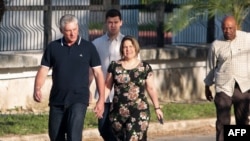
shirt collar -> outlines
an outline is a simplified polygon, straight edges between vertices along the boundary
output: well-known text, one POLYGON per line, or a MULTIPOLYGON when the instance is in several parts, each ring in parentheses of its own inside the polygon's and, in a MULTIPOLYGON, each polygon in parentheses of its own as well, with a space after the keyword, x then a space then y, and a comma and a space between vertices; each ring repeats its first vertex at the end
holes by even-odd
MULTIPOLYGON (((61 46, 67 45, 65 40, 63 36, 61 39, 61 46)), ((74 44, 80 45, 81 39, 81 37, 79 35, 77 40, 74 44)))
MULTIPOLYGON (((122 35, 119 31, 118 35, 113 39, 117 41, 122 39, 124 35, 122 35)), ((107 41, 111 41, 109 37, 107 31, 105 34, 105 38, 107 41)))

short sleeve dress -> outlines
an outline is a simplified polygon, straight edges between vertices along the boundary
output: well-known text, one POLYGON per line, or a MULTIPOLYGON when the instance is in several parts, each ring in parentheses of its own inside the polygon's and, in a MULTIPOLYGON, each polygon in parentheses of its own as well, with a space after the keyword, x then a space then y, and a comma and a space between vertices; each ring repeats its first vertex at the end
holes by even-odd
POLYGON ((124 135, 127 140, 135 140, 142 141, 147 140, 147 131, 149 123, 150 117, 149 104, 147 98, 145 94, 145 81, 149 75, 152 75, 153 73, 151 66, 146 62, 140 62, 136 68, 128 70, 123 68, 121 63, 118 61, 112 61, 108 69, 108 73, 112 73, 113 78, 114 90, 114 95, 113 102, 111 108, 110 115, 110 119, 112 126, 113 131, 115 135, 118 140, 124 140, 124 135))

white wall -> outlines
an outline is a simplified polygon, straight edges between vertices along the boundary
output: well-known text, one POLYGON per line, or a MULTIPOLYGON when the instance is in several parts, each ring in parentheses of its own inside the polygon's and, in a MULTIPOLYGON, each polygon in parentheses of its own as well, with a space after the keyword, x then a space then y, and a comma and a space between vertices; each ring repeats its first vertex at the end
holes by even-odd
MULTIPOLYGON (((143 59, 150 63, 154 71, 156 88, 159 90, 159 97, 161 102, 176 102, 205 100, 204 87, 203 78, 204 80, 206 69, 205 71, 206 66, 204 54, 206 54, 206 47, 193 48, 173 47, 168 48, 154 49, 142 49, 140 53, 142 61, 143 59)), ((15 112, 19 110, 38 113, 48 111, 48 102, 49 94, 52 82, 51 81, 51 76, 49 75, 43 88, 42 87, 43 97, 43 103, 37 103, 33 101, 33 88, 36 72, 40 63, 41 53, 37 54, 9 54, 6 59, 6 55, 0 54, 0 59, 5 61, 0 61, 0 112, 4 113, 9 112, 15 112)), ((94 93, 95 87, 95 83, 92 83, 91 88, 92 93, 94 93)), ((92 100, 92 104, 96 103, 92 100)))

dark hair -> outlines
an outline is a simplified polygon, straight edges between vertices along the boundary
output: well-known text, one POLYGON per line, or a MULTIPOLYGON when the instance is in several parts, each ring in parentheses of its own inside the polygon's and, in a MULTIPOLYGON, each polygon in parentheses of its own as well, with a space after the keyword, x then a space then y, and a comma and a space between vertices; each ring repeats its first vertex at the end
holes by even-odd
POLYGON ((122 19, 121 14, 119 10, 115 9, 111 9, 107 11, 106 15, 106 19, 110 17, 114 17, 118 16, 121 21, 122 19))

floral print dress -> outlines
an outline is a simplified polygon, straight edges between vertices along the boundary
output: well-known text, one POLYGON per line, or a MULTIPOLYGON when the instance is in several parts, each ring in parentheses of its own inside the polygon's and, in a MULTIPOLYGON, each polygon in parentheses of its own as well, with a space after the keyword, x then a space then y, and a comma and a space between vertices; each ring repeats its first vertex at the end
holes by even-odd
POLYGON ((123 68, 121 63, 118 61, 112 61, 108 69, 108 73, 112 73, 113 78, 114 90, 114 95, 113 102, 111 108, 110 115, 110 119, 112 126, 113 131, 118 141, 147 141, 147 131, 149 123, 150 117, 149 104, 146 97, 145 92, 145 81, 149 75, 153 74, 151 66, 145 62, 140 62, 136 68, 128 70, 123 68))

